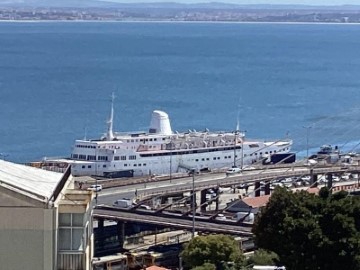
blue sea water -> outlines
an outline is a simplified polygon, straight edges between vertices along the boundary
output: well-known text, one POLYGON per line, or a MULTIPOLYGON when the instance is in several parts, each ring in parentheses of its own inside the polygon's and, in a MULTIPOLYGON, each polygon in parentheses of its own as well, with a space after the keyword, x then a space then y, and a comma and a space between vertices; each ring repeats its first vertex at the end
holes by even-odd
POLYGON ((312 152, 323 144, 335 144, 346 150, 359 150, 360 118, 360 25, 199 23, 39 22, 13 23, 1 22, 0 30, 0 157, 17 162, 23 162, 40 159, 46 156, 69 156, 74 140, 85 137, 96 138, 104 133, 110 110, 110 95, 115 92, 115 130, 120 131, 148 130, 152 109, 166 110, 171 118, 173 130, 183 131, 188 129, 235 130, 238 113, 241 127, 250 138, 272 139, 289 137, 294 139, 294 150, 302 156, 307 146, 307 140, 312 152))

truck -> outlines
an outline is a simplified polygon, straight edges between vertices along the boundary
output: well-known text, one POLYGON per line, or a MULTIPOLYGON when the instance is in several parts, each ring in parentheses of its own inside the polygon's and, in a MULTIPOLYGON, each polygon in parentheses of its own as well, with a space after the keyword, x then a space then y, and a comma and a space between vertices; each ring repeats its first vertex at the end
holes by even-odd
POLYGON ((132 206, 132 201, 130 199, 122 198, 124 199, 119 199, 114 202, 113 205, 113 206, 121 208, 128 208, 132 206))

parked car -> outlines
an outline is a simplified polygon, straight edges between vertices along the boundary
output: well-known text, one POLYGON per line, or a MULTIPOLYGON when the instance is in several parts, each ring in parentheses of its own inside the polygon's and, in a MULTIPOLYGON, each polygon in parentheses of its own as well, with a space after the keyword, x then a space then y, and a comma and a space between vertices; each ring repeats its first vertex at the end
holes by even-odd
POLYGON ((147 210, 152 210, 152 208, 150 206, 146 205, 142 205, 138 206, 138 209, 147 210))
POLYGON ((226 219, 225 215, 220 213, 220 214, 217 215, 216 219, 221 220, 226 220, 226 219))
POLYGON ((243 169, 244 171, 255 170, 256 170, 256 168, 252 166, 244 166, 243 169))
POLYGON ((100 192, 102 189, 102 185, 98 184, 97 185, 95 184, 93 185, 91 185, 88 189, 88 190, 97 191, 95 192, 100 192))
POLYGON ((229 168, 226 172, 227 175, 239 173, 241 173, 241 169, 236 167, 231 167, 233 168, 229 168))

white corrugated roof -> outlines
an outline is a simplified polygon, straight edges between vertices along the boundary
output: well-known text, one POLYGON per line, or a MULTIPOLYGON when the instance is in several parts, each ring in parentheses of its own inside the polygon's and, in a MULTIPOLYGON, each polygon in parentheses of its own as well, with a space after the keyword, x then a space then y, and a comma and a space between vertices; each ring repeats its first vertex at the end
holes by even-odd
POLYGON ((18 192, 24 193, 28 192, 32 194, 38 195, 42 197, 47 197, 44 199, 46 201, 50 197, 61 179, 63 175, 62 173, 54 172, 23 165, 10 162, 2 160, 0 160, 0 184, 4 183, 11 186, 20 191, 18 192))

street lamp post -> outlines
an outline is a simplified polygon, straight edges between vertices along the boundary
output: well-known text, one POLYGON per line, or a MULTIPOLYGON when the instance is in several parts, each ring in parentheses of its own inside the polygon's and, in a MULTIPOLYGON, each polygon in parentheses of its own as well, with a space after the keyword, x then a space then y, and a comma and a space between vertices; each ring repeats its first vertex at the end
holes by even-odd
POLYGON ((196 237, 195 236, 195 169, 193 169, 191 170, 192 174, 192 238, 196 237))
POLYGON ((243 163, 244 157, 244 149, 243 151, 244 142, 243 144, 245 135, 246 130, 245 130, 241 132, 243 133, 243 135, 241 139, 241 170, 243 169, 244 161, 243 163))
POLYGON ((95 176, 96 186, 95 193, 96 191, 95 198, 95 206, 97 206, 98 202, 98 190, 97 192, 98 182, 97 169, 98 163, 97 148, 95 148, 95 165, 94 163, 95 169, 95 176))
POLYGON ((233 167, 236 168, 236 146, 237 140, 238 130, 235 130, 234 135, 234 154, 233 163, 233 167))
POLYGON ((173 152, 172 145, 172 139, 170 136, 170 166, 169 170, 170 168, 169 177, 170 182, 171 184, 172 176, 172 150, 173 152))

